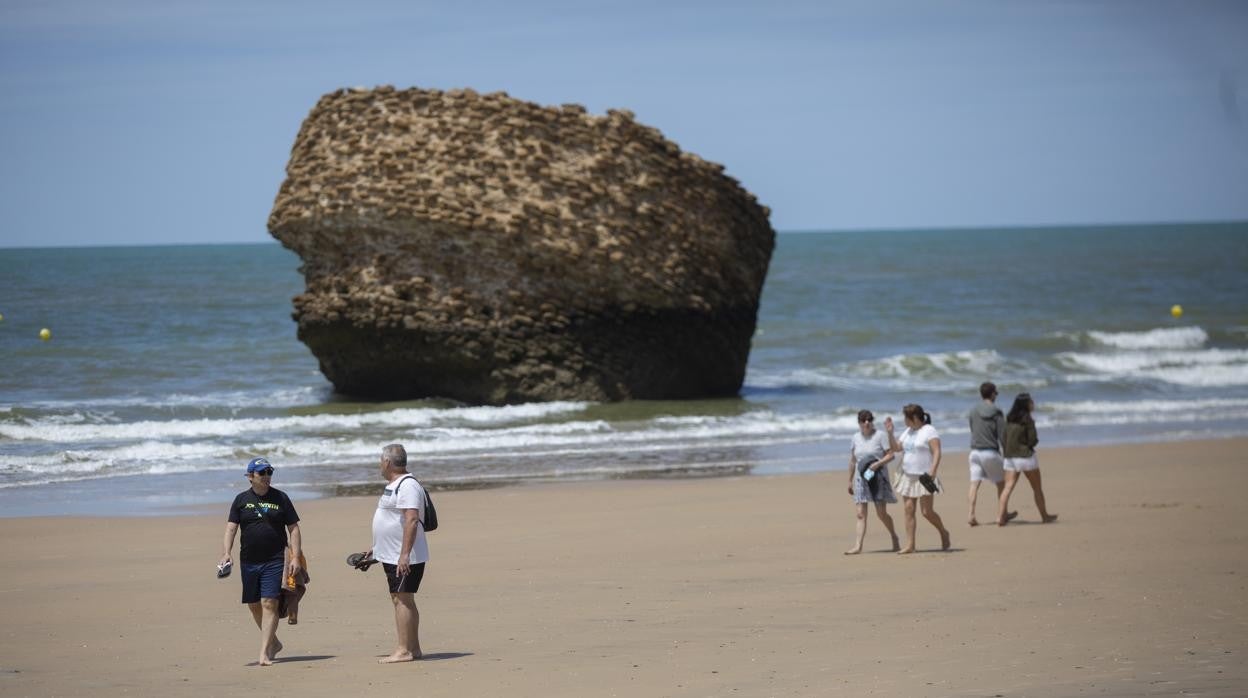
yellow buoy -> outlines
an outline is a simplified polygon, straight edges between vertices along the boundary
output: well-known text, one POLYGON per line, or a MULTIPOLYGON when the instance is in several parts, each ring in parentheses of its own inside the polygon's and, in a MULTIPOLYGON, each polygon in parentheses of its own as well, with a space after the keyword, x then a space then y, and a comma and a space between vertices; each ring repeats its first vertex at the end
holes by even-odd
POLYGON ((51 334, 50 329, 44 328, 39 331, 39 338, 43 341, 47 341, 51 339, 51 334))
POLYGON ((1181 317, 1183 313, 1183 309, 1181 305, 1176 304, 1172 306, 1170 311, 1172 316, 1177 319, 1181 317))

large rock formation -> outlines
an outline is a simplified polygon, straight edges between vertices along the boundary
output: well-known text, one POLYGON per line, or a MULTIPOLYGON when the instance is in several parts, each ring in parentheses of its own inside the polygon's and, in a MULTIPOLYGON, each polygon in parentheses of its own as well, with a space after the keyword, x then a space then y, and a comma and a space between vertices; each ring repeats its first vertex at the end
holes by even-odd
POLYGON ((718 166, 685 152, 624 110, 593 117, 577 104, 550 108, 491 93, 383 88, 340 90, 322 97, 300 128, 268 225, 271 234, 302 258, 307 291, 293 299, 299 334, 339 393, 387 399, 440 396, 480 405, 563 399, 607 400, 692 398, 735 395, 742 384, 761 290, 775 240, 766 209, 718 166))

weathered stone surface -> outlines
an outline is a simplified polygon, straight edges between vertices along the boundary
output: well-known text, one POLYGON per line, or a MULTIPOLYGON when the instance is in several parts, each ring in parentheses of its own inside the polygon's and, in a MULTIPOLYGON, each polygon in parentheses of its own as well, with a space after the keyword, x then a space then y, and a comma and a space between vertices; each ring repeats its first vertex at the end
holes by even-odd
POLYGON ((494 93, 383 88, 342 90, 323 96, 298 133, 268 225, 271 234, 302 258, 307 290, 293 300, 299 334, 339 392, 364 398, 447 397, 479 405, 566 399, 602 400, 691 398, 735 395, 742 382, 763 283, 775 240, 766 209, 718 166, 682 150, 623 109, 594 117, 578 105, 549 108, 494 93))

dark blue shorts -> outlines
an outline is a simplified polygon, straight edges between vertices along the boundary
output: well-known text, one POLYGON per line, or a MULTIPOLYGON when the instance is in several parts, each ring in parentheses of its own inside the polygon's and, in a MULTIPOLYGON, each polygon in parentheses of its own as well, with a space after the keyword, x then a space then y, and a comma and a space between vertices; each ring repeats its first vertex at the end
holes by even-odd
POLYGON ((279 598, 285 564, 283 557, 278 557, 272 560, 261 563, 241 563, 242 594, 242 604, 259 603, 262 598, 279 598))

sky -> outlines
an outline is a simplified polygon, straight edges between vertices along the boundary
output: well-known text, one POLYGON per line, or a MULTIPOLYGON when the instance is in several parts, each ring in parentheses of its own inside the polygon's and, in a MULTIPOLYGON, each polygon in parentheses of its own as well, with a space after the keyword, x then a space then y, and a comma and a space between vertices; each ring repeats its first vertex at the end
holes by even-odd
POLYGON ((343 87, 473 88, 548 105, 580 102, 594 114, 625 107, 686 150, 721 164, 770 209, 778 231, 1024 226, 1248 220, 1248 2, 1202 0, 817 2, 576 1, 304 2, 140 0, 3 0, 0 20, 0 247, 272 241, 265 227, 298 127, 321 95, 343 87))

